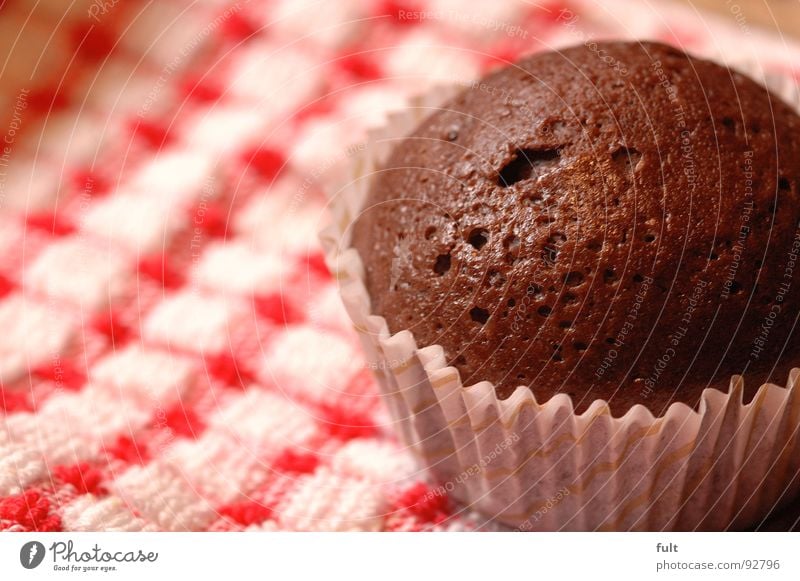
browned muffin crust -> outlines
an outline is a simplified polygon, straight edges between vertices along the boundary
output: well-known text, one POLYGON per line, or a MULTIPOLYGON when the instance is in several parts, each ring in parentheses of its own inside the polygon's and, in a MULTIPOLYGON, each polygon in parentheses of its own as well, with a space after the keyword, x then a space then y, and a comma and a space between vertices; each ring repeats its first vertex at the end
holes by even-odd
POLYGON ((530 386, 540 403, 561 392, 571 394, 580 412, 598 397, 607 400, 616 416, 640 402, 658 414, 676 400, 696 406, 704 387, 726 388, 731 374, 745 373, 748 399, 764 379, 785 384, 800 290, 795 261, 800 239, 800 118, 785 104, 747 77, 662 44, 619 42, 534 55, 484 78, 428 117, 410 137, 398 142, 385 168, 373 175, 369 199, 353 230, 353 243, 363 258, 373 312, 386 318, 391 331, 412 330, 419 346, 441 344, 466 386, 485 379, 493 382, 500 397, 506 397, 519 385, 530 386))

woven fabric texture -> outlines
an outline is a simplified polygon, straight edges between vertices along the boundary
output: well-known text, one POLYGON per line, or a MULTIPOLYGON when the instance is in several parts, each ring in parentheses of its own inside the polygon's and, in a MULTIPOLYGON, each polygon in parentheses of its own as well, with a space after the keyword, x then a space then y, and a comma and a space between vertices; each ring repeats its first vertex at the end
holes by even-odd
POLYGON ((325 221, 325 186, 334 182, 365 133, 410 96, 442 82, 469 82, 488 70, 528 52, 612 37, 662 39, 704 55, 758 59, 768 73, 798 78, 799 50, 785 41, 667 5, 655 13, 643 3, 416 0, 341 0, 89 1, 32 3, 10 0, 0 7, 0 42, 4 56, 0 102, 0 302, 0 531, 109 530, 460 530, 493 527, 478 516, 451 504, 444 490, 426 482, 411 453, 399 445, 323 260, 316 233, 325 221))

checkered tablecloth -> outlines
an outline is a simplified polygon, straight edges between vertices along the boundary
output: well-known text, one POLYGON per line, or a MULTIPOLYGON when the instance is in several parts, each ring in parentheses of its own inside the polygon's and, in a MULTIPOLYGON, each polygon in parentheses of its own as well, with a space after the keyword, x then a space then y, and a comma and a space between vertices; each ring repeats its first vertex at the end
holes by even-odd
POLYGON ((742 21, 728 26, 688 9, 619 2, 392 0, 89 1, 33 3, 11 0, 0 6, 0 277, 0 530, 460 530, 486 526, 480 517, 452 505, 445 494, 433 493, 411 454, 397 442, 323 260, 315 234, 325 220, 325 185, 335 181, 364 132, 412 95, 442 82, 466 81, 524 53, 607 37, 644 37, 674 42, 701 54, 757 59, 769 72, 798 77, 799 50, 783 39, 766 36, 742 21))

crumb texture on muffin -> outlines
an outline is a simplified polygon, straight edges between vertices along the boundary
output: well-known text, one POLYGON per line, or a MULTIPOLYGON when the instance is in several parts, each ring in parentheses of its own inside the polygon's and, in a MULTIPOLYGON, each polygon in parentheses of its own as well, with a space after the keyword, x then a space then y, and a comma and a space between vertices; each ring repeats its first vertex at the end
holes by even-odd
POLYGON ((353 229, 353 243, 363 258, 373 313, 384 316, 392 332, 411 329, 419 345, 441 344, 466 385, 487 379, 495 384, 499 397, 506 397, 519 385, 530 386, 541 403, 560 391, 571 394, 580 412, 597 398, 607 399, 616 414, 639 402, 657 413, 674 400, 696 405, 705 386, 726 387, 731 374, 744 372, 750 394, 767 378, 783 384, 789 355, 800 290, 795 262, 800 244, 800 120, 791 108, 745 76, 663 45, 652 43, 606 43, 595 51, 583 46, 531 56, 478 82, 428 117, 412 135, 397 143, 386 166, 372 176, 370 195, 353 229))

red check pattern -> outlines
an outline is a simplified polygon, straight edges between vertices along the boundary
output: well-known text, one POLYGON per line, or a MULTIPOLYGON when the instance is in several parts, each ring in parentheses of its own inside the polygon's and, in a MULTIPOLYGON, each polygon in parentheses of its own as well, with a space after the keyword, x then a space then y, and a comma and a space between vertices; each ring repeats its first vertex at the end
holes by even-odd
MULTIPOLYGON (((526 52, 611 36, 663 38, 709 55, 736 49, 743 32, 666 6, 660 14, 618 2, 481 2, 467 7, 453 0, 372 1, 216 0, 210 2, 79 0, 66 15, 61 2, 28 3, 16 0, 2 2, 1 51, 11 55, 1 72, 0 140, 0 302, 0 530, 460 530, 485 526, 479 517, 454 507, 445 494, 433 494, 411 455, 396 441, 315 238, 325 216, 324 188, 342 169, 352 145, 408 96, 444 81, 467 81, 526 52)), ((757 36, 765 68, 797 78, 798 50, 779 39, 757 36)))

